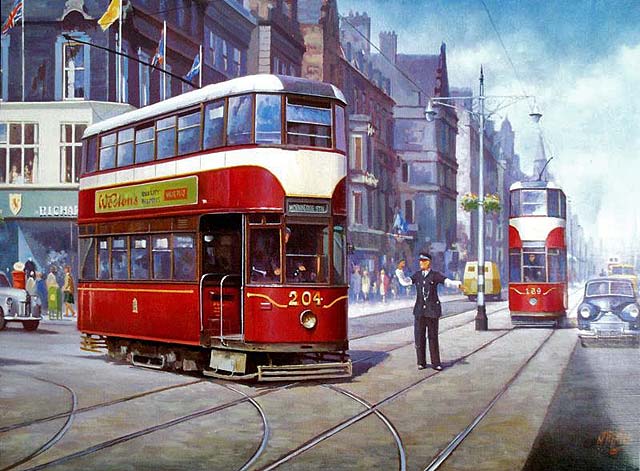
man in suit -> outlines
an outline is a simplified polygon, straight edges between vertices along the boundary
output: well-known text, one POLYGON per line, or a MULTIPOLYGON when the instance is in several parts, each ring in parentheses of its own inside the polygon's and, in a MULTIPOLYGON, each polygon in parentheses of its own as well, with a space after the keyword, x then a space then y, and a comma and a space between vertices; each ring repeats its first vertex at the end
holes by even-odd
POLYGON ((443 274, 431 269, 431 256, 425 252, 419 254, 419 263, 420 269, 408 279, 400 267, 396 271, 396 275, 400 283, 405 286, 415 285, 417 294, 413 312, 414 316, 414 332, 418 369, 426 369, 426 341, 425 330, 428 331, 429 348, 432 368, 438 371, 442 370, 440 358, 438 338, 439 321, 442 311, 437 289, 438 284, 443 284, 447 287, 456 287, 463 290, 461 282, 448 279, 443 274))

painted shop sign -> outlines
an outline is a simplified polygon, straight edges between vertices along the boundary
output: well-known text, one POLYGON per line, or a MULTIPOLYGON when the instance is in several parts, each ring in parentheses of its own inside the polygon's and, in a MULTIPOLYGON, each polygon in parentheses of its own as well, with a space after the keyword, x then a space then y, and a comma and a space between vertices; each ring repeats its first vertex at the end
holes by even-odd
POLYGON ((196 176, 192 176, 160 182, 126 186, 104 190, 97 190, 95 196, 95 213, 150 209, 184 205, 197 203, 198 180, 196 176))
POLYGON ((67 206, 52 205, 48 206, 39 206, 39 217, 78 217, 78 205, 71 206, 67 206))
POLYGON ((5 219, 30 218, 77 218, 78 214, 78 196, 76 190, 49 190, 32 189, 21 191, 10 190, 4 191, 0 191, 0 217, 5 219))

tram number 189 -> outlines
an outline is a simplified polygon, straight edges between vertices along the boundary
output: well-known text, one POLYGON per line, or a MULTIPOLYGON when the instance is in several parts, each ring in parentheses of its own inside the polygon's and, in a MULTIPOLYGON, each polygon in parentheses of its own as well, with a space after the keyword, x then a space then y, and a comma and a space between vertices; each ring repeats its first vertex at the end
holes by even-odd
POLYGON ((322 299, 319 292, 312 293, 309 291, 303 291, 301 294, 297 291, 293 290, 288 294, 290 299, 288 305, 291 306, 299 306, 300 304, 304 306, 308 306, 314 303, 319 306, 321 305, 322 299))
POLYGON ((538 294, 538 295, 542 293, 541 287, 526 287, 526 294, 534 295, 538 294))

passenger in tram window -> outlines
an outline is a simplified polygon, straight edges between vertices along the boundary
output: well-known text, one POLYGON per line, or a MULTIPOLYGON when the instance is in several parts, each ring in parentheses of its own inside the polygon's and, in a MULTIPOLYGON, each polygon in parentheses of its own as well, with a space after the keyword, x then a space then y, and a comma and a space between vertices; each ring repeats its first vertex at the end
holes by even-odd
POLYGON ((251 236, 250 261, 250 275, 251 281, 262 282, 276 282, 280 280, 280 253, 278 241, 279 237, 277 229, 257 229, 252 231, 251 236))
POLYGON ((420 269, 408 278, 400 268, 396 270, 396 275, 400 284, 406 286, 415 285, 417 295, 413 311, 414 317, 414 332, 418 369, 426 369, 426 339, 425 330, 428 331, 429 348, 432 367, 438 371, 442 370, 440 358, 438 336, 439 322, 442 312, 437 290, 438 284, 443 284, 447 287, 463 290, 462 283, 446 278, 443 274, 431 269, 431 256, 425 252, 419 254, 420 269))

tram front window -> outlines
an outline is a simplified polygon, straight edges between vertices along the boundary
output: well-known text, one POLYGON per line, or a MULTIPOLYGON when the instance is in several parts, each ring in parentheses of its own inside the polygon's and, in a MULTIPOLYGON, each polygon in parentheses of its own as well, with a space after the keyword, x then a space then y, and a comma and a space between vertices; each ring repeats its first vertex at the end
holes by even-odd
POLYGON ((249 263, 250 281, 260 283, 276 283, 280 281, 280 239, 279 228, 265 228, 257 227, 251 229, 250 236, 249 263))
POLYGON ((523 277, 525 282, 546 282, 545 253, 539 253, 525 252, 523 259, 523 277))
POLYGON ((325 225, 314 225, 292 224, 287 226, 285 233, 286 267, 286 278, 288 282, 299 283, 327 283, 327 276, 329 228, 325 225))

